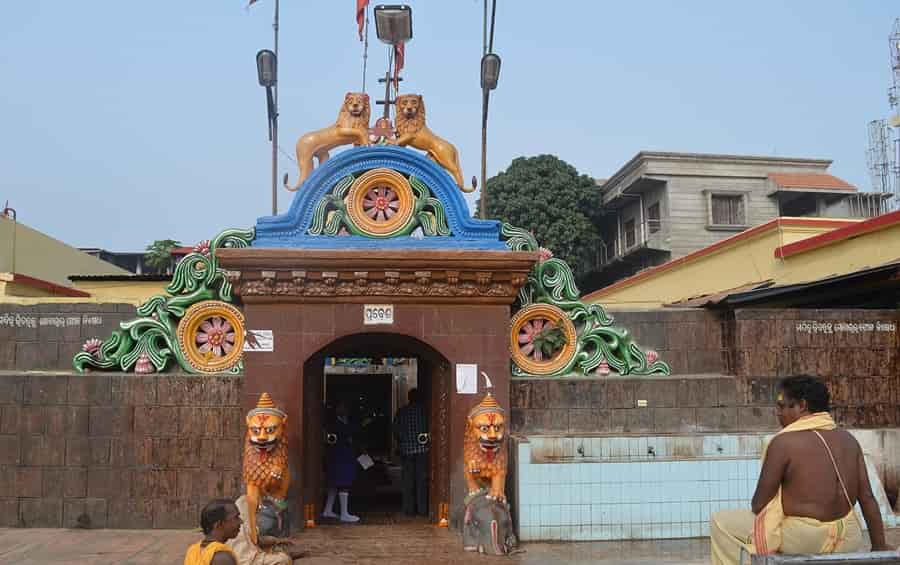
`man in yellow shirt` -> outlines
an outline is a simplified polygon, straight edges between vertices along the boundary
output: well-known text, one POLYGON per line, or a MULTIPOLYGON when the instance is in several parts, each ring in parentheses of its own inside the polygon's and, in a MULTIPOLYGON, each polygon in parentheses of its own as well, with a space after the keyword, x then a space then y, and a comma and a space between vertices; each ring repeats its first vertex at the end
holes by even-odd
POLYGON ((208 503, 201 512, 201 525, 205 538, 189 547, 185 556, 184 565, 238 565, 238 561, 234 551, 224 543, 238 535, 242 522, 239 511, 234 502, 224 499, 217 499, 208 503))

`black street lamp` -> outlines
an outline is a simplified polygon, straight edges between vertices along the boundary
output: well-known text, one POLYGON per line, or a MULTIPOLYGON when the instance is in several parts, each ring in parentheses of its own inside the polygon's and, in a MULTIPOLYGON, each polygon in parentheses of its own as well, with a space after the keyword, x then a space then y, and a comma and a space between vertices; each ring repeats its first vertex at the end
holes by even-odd
POLYGON ((488 53, 483 56, 481 63, 481 85, 482 89, 492 90, 496 89, 499 77, 501 62, 500 57, 494 53, 488 53))
POLYGON ((402 53, 402 46, 413 38, 411 8, 407 5, 377 5, 374 9, 377 36, 379 40, 391 46, 388 69, 384 78, 378 81, 385 83, 385 96, 383 100, 376 100, 376 104, 384 106, 383 116, 377 121, 373 131, 377 137, 393 130, 390 124, 390 105, 396 102, 390 97, 391 82, 393 82, 396 90, 402 78, 398 77, 401 64, 396 64, 394 77, 391 72, 391 57, 400 57, 402 53))
POLYGON ((412 31, 411 8, 407 5, 379 5, 374 8, 374 12, 376 23, 376 33, 379 40, 390 45, 394 45, 400 43, 404 43, 412 38, 412 31))
POLYGON ((483 93, 482 134, 481 186, 481 192, 479 204, 479 212, 481 220, 486 218, 486 160, 487 138, 487 126, 489 99, 490 91, 495 89, 498 83, 501 64, 501 59, 496 53, 487 53, 482 57, 481 64, 481 85, 483 93))
POLYGON ((269 138, 272 143, 272 212, 273 216, 277 214, 277 110, 273 90, 277 83, 277 57, 271 50, 265 49, 258 52, 256 58, 259 84, 266 89, 269 138))

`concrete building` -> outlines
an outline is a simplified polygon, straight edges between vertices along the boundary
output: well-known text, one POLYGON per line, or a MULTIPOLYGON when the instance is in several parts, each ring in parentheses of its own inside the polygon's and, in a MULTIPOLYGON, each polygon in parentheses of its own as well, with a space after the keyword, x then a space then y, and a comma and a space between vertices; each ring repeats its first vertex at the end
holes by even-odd
POLYGON ((606 181, 599 182, 601 212, 606 218, 600 230, 605 244, 598 250, 598 269, 587 283, 590 288, 602 288, 643 270, 689 254, 780 216, 834 218, 870 218, 884 212, 884 195, 859 192, 856 187, 828 173, 831 160, 685 153, 640 152, 606 181))

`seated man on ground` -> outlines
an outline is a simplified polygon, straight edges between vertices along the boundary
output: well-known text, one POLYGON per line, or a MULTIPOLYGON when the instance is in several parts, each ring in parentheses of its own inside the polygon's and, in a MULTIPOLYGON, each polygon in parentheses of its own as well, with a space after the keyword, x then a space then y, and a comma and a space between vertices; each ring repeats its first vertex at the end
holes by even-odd
POLYGON ((776 407, 781 429, 763 450, 763 464, 752 503, 752 510, 723 510, 712 515, 710 533, 713 564, 738 564, 742 548, 754 554, 822 554, 860 551, 863 543, 861 525, 853 507, 859 502, 867 525, 873 551, 893 549, 886 544, 880 510, 871 490, 863 453, 855 438, 845 430, 838 429, 829 413, 829 393, 824 383, 817 377, 796 376, 785 379, 778 384, 776 407))
MULTIPOLYGON (((294 559, 303 558, 307 554, 295 546, 291 540, 267 535, 267 531, 260 529, 258 537, 258 545, 253 543, 250 537, 249 530, 246 524, 242 524, 238 533, 228 542, 228 546, 232 549, 237 558, 236 565, 291 565, 294 559)), ((247 514, 247 498, 243 494, 235 503, 241 514, 247 514)))
POLYGON ((223 499, 218 499, 210 502, 202 509, 200 518, 204 539, 190 546, 185 554, 184 565, 239 565, 236 556, 231 548, 224 543, 237 535, 242 524, 240 513, 234 502, 223 499))

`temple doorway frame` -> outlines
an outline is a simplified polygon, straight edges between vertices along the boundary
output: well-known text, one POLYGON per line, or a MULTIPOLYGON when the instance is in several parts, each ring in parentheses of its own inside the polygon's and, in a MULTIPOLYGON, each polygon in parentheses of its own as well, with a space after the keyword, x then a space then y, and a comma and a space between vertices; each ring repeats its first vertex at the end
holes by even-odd
POLYGON ((429 409, 429 432, 431 436, 428 495, 429 523, 436 523, 445 518, 450 501, 450 486, 451 468, 449 423, 451 390, 450 362, 444 355, 432 346, 416 338, 400 333, 370 333, 362 332, 337 338, 308 357, 303 364, 302 427, 305 431, 302 436, 300 448, 301 481, 300 492, 304 508, 311 504, 315 517, 321 516, 325 488, 322 464, 324 449, 322 430, 324 411, 325 362, 328 357, 404 357, 417 359, 417 385, 429 409))

